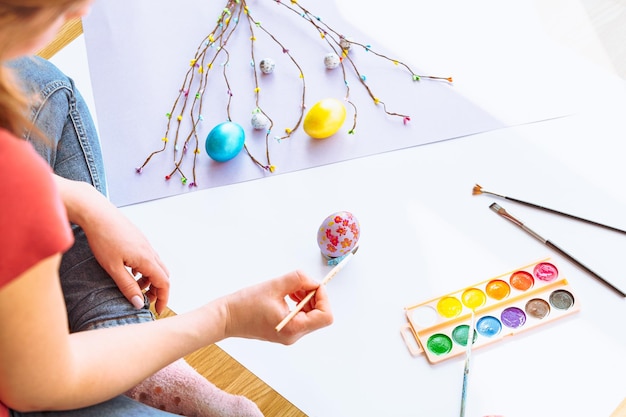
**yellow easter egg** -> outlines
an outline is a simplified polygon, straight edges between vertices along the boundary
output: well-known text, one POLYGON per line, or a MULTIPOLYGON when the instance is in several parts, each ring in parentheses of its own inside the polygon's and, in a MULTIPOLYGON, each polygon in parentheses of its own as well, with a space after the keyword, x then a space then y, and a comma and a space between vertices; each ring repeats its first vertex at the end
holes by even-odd
POLYGON ((303 124, 303 128, 306 133, 313 138, 318 139, 323 139, 333 135, 340 129, 344 122, 346 117, 346 109, 341 101, 333 98, 327 98, 315 103, 310 109, 306 115, 303 124))

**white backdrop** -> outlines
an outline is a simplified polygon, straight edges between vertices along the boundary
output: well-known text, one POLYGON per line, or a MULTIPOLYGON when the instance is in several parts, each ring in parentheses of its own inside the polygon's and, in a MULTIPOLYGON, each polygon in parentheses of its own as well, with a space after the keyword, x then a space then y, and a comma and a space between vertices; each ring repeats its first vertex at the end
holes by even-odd
MULTIPOLYGON (((124 211, 149 236, 172 272, 171 308, 181 314, 212 298, 298 267, 320 278, 327 272, 314 239, 320 221, 333 211, 350 210, 359 218, 362 228, 361 248, 353 261, 328 285, 336 323, 288 347, 247 340, 226 340, 219 345, 310 416, 458 416, 463 367, 462 357, 434 366, 410 356, 398 332, 404 321, 403 308, 550 256, 574 289, 583 309, 578 314, 475 351, 469 389, 467 416, 503 415, 508 417, 607 416, 626 395, 621 382, 625 373, 626 335, 620 322, 626 311, 625 300, 488 209, 492 197, 470 195, 475 182, 490 190, 626 228, 622 142, 625 135, 626 94, 623 82, 554 38, 538 3, 398 1, 392 7, 382 2, 366 7, 354 0, 344 0, 337 5, 342 17, 398 54, 423 65, 423 72, 455 76, 454 92, 509 126, 464 138, 352 159, 253 181, 246 181, 124 207, 124 211)), ((626 289, 623 254, 626 242, 623 236, 500 200, 499 204, 621 288, 626 289)), ((117 25, 138 25, 136 14, 152 22, 161 2, 133 2, 108 18, 117 25)), ((109 136, 103 124, 102 92, 94 81, 95 102, 105 144, 109 136)), ((564 23, 579 18, 573 2, 559 10, 564 23)), ((96 64, 108 55, 92 49, 88 52, 93 76, 96 64)), ((167 11, 192 16, 184 1, 167 11)), ((119 169, 117 157, 107 157, 109 171, 119 169)), ((115 8, 122 3, 111 1, 97 5, 115 8)), ((115 78, 121 88, 127 81, 115 78)))

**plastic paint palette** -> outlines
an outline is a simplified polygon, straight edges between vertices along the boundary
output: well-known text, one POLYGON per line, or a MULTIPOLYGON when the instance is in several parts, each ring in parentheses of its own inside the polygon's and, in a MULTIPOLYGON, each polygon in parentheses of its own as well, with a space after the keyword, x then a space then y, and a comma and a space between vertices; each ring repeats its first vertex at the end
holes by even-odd
POLYGON ((406 308, 408 323, 403 330, 402 334, 409 349, 413 355, 425 354, 429 361, 434 364, 465 353, 470 332, 470 325, 472 309, 475 313, 475 326, 473 350, 504 338, 555 320, 580 310, 580 305, 566 279, 559 277, 558 269, 548 258, 527 266, 449 294, 406 308), (418 345, 409 342, 409 338, 416 340, 418 345))

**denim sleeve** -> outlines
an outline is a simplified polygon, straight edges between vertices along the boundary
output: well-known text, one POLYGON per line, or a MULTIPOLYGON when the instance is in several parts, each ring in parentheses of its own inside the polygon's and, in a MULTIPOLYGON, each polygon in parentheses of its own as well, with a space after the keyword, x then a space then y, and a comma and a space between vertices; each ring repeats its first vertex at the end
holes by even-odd
POLYGON ((75 87, 74 82, 50 62, 39 57, 21 57, 7 64, 14 71, 23 90, 31 101, 31 119, 45 138, 39 138, 30 131, 25 133, 25 138, 33 143, 38 152, 46 160, 58 175, 71 179, 90 183, 106 196, 106 179, 99 137, 89 110, 79 91, 75 87))

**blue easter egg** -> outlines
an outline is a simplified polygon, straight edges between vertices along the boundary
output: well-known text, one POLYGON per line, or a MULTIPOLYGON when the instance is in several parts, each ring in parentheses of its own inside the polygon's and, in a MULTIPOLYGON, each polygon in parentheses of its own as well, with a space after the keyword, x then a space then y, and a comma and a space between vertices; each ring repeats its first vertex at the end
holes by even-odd
POLYGON ((245 133, 243 128, 238 124, 233 122, 227 121, 216 126, 211 130, 206 139, 205 148, 208 155, 214 160, 218 162, 225 162, 237 156, 244 146, 245 138, 245 133))

